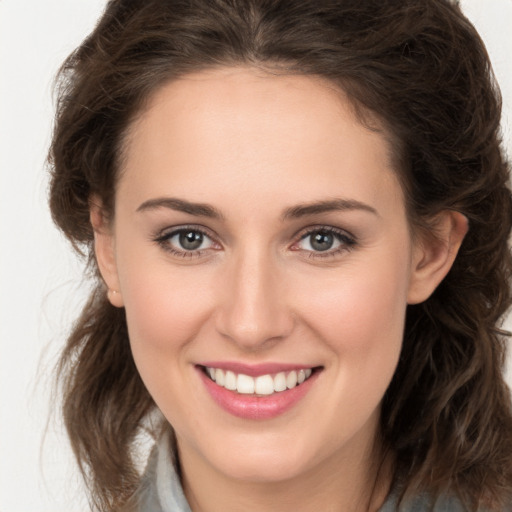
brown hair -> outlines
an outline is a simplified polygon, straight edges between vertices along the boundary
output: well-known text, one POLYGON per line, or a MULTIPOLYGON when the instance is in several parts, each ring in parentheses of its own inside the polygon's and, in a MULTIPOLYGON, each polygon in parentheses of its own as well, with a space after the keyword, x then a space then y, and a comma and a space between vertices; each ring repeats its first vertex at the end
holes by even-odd
POLYGON ((483 505, 496 510, 512 495, 512 415, 510 394, 502 376, 505 351, 500 322, 511 301, 509 286, 512 264, 507 242, 512 223, 512 202, 508 184, 508 166, 501 151, 499 135, 500 100, 484 45, 455 2, 434 0, 112 0, 94 31, 67 60, 61 69, 58 110, 50 160, 52 167, 50 202, 54 221, 88 258, 98 284, 70 336, 59 365, 64 397, 64 415, 71 442, 97 509, 117 510, 124 504, 140 483, 133 457, 137 436, 149 412, 155 407, 136 370, 129 347, 124 311, 110 306, 95 266, 89 211, 90 194, 97 194, 112 215, 124 133, 151 94, 162 84, 185 73, 218 66, 253 65, 280 72, 320 76, 340 85, 360 112, 379 118, 396 142, 397 167, 405 192, 411 224, 428 228, 429 220, 444 209, 455 209, 468 217, 470 228, 450 273, 426 302, 408 308, 403 348, 396 373, 384 399, 381 422, 383 440, 396 456, 395 483, 405 496, 427 490, 433 497, 448 490, 459 495, 471 510, 483 505))

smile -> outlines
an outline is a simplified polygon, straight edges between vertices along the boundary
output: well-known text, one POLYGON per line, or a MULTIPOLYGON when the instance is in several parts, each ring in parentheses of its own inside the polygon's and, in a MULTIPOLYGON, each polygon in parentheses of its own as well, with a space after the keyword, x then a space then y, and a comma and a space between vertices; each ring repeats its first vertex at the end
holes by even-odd
POLYGON ((313 374, 313 368, 308 368, 286 372, 281 372, 274 374, 266 374, 254 377, 240 373, 238 374, 232 371, 211 367, 204 367, 205 372, 213 382, 226 389, 240 394, 262 396, 266 396, 292 389, 303 383, 313 374))
POLYGON ((233 361, 207 361, 194 365, 198 375, 204 386, 207 395, 222 409, 231 415, 248 420, 269 420, 279 416, 300 403, 315 385, 324 370, 323 366, 310 366, 281 363, 246 364, 233 361))

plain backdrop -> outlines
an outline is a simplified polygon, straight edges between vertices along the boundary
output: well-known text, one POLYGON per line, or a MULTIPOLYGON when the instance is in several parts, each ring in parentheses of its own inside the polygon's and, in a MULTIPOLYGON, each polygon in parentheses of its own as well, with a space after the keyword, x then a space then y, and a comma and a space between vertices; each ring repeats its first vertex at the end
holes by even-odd
MULTIPOLYGON (((87 290, 82 273, 82 265, 52 224, 46 203, 47 181, 44 162, 50 138, 53 117, 52 80, 61 62, 93 27, 105 4, 104 0, 0 0, 0 307, 0 512, 79 512, 88 509, 52 394, 52 368, 73 318, 77 315, 87 290)), ((508 154, 512 156, 512 0, 462 0, 462 7, 477 27, 487 45, 504 98, 503 128, 508 154)), ((512 384, 512 370, 507 379, 512 384)))

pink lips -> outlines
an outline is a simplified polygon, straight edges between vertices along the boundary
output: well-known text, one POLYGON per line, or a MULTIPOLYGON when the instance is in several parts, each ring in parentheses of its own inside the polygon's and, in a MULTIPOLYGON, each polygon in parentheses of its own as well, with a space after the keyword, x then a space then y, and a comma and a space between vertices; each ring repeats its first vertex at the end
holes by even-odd
POLYGON ((304 382, 291 389, 265 396, 259 396, 243 394, 228 390, 212 381, 205 373, 202 366, 222 369, 255 377, 266 374, 272 374, 308 368, 304 366, 268 363, 257 365, 247 365, 240 363, 205 362, 196 368, 202 381, 213 400, 225 411, 237 417, 253 420, 261 420, 274 418, 284 413, 298 403, 308 392, 314 384, 320 372, 316 371, 304 382))

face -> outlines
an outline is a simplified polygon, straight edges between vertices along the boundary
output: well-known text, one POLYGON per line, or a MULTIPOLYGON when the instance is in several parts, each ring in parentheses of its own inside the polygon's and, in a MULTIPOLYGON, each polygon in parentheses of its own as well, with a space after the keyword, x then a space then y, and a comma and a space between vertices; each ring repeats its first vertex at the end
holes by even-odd
POLYGON ((272 76, 250 69, 219 69, 190 75, 163 86, 152 98, 148 107, 133 124, 127 138, 126 155, 117 191, 115 215, 111 231, 97 238, 97 255, 106 284, 119 292, 112 297, 113 304, 125 307, 133 356, 145 385, 167 419, 175 429, 181 456, 230 477, 263 482, 292 478, 331 462, 356 461, 369 451, 376 436, 381 400, 396 368, 401 348, 406 305, 413 300, 425 256, 411 241, 401 188, 391 163, 389 144, 382 132, 370 131, 356 120, 348 100, 331 85, 312 77, 272 76))

